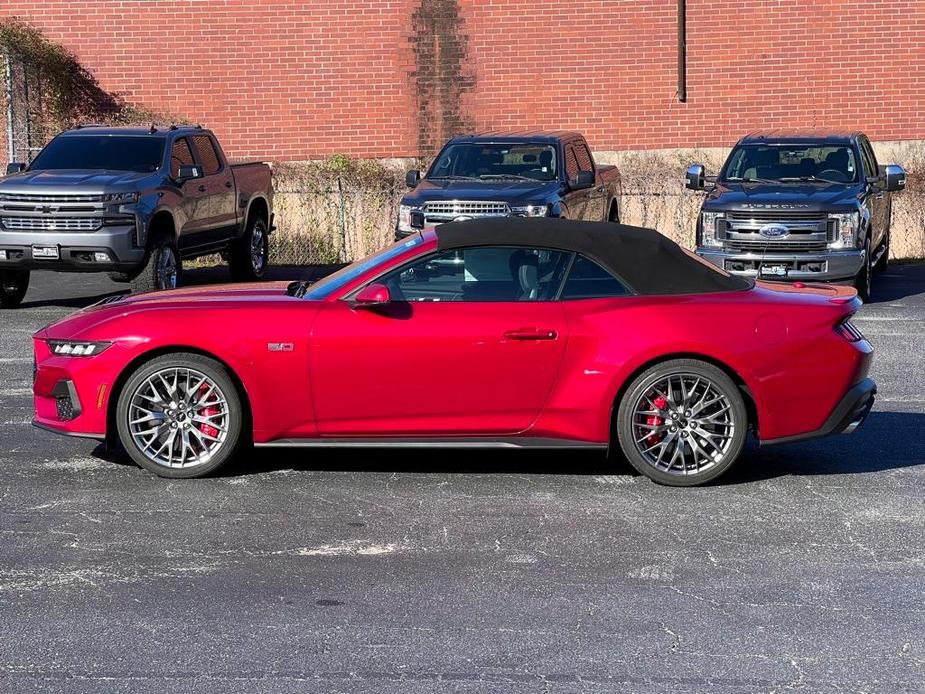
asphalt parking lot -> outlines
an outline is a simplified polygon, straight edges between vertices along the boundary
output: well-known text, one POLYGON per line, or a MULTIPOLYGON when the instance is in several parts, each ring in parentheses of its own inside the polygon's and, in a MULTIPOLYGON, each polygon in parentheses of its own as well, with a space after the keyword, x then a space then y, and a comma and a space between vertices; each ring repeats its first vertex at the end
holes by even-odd
MULTIPOLYGON (((594 454, 517 452, 482 453, 342 451, 261 452, 223 478, 166 482, 122 461, 105 459, 92 441, 58 437, 31 428, 31 332, 120 287, 99 276, 36 274, 23 308, 0 315, 0 692, 569 692, 924 692, 925 675, 925 265, 896 265, 878 279, 874 299, 855 320, 877 349, 873 373, 880 392, 867 424, 854 435, 751 452, 717 485, 699 489, 661 488, 594 454)), ((224 270, 191 271, 193 281, 221 279, 224 270)))

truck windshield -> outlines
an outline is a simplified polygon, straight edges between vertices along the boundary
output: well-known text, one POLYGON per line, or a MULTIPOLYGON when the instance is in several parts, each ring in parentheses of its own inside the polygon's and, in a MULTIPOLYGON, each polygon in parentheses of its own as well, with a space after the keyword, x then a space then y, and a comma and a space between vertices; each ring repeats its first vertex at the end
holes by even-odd
POLYGON ((55 138, 43 149, 29 167, 29 171, 72 169, 126 171, 145 173, 157 171, 162 165, 165 138, 129 135, 66 135, 55 138))
POLYGON ((853 148, 847 145, 821 143, 808 145, 739 145, 731 154, 720 176, 721 181, 738 182, 794 182, 813 181, 827 183, 852 183, 858 181, 858 168, 853 148))
POLYGON ((520 179, 542 181, 548 181, 557 179, 556 148, 550 145, 534 143, 511 144, 475 143, 450 144, 442 152, 427 174, 428 179, 520 179))

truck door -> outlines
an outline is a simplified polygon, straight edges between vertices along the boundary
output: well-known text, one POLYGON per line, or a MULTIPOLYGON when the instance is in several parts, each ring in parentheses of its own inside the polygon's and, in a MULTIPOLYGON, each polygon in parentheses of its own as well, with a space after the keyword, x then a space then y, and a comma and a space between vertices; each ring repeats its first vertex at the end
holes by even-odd
MULTIPOLYGON (((889 210, 889 201, 888 194, 885 190, 885 181, 879 180, 874 183, 868 184, 867 198, 870 205, 872 221, 871 247, 872 252, 876 251, 883 241, 887 229, 889 210)), ((880 178, 879 166, 872 148, 866 137, 861 137, 858 141, 861 150, 862 170, 867 179, 880 178)))
POLYGON ((579 169, 583 171, 589 171, 595 174, 595 186, 585 191, 587 201, 586 206, 585 219, 592 221, 604 221, 606 190, 598 179, 594 162, 586 143, 582 142, 576 142, 574 147, 579 169))
MULTIPOLYGON (((191 240, 201 231, 202 220, 206 215, 205 209, 207 204, 206 196, 199 190, 202 178, 188 180, 178 183, 182 196, 180 201, 175 211, 175 215, 178 246, 182 249, 192 246, 191 240)), ((181 166, 190 166, 197 163, 191 146, 187 137, 178 137, 171 146, 170 164, 170 176, 176 181, 179 176, 179 170, 181 166)))
POLYGON ((587 213, 588 201, 587 190, 575 190, 570 187, 577 178, 580 169, 574 145, 569 143, 564 146, 564 155, 565 175, 569 188, 563 196, 563 201, 568 210, 567 215, 570 220, 584 220, 588 218, 587 213))
POLYGON ((234 181, 231 169, 220 155, 212 137, 205 133, 190 137, 199 163, 203 170, 203 177, 199 180, 197 189, 206 199, 203 208, 205 215, 197 232, 195 242, 197 246, 223 242, 236 233, 236 206, 234 181))

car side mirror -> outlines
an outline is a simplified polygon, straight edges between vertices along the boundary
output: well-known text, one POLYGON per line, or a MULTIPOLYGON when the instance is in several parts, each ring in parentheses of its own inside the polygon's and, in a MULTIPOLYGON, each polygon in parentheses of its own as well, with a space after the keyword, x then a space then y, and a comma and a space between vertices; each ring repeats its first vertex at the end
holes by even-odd
POLYGON ((581 190, 593 187, 595 183, 595 175, 593 171, 579 171, 575 179, 570 186, 573 190, 581 190))
POLYGON ((890 164, 883 167, 883 178, 886 190, 895 192, 904 190, 906 185, 906 173, 902 166, 890 164))
POLYGON ((420 180, 420 170, 411 170, 406 173, 405 181, 406 185, 410 188, 415 188, 418 184, 420 180))
POLYGON ((685 176, 685 188, 692 190, 703 190, 705 187, 705 169, 703 165, 699 164, 693 164, 687 168, 685 176))
POLYGON ((17 174, 23 172, 26 168, 26 164, 22 162, 12 162, 7 165, 6 170, 6 174, 9 175, 17 174))
POLYGON ((193 179, 201 178, 203 174, 201 168, 195 165, 180 165, 177 177, 178 181, 182 182, 193 179))
POLYGON ((355 297, 354 301, 357 306, 362 307, 371 307, 384 305, 391 302, 390 291, 386 285, 379 283, 371 283, 362 289, 355 297))

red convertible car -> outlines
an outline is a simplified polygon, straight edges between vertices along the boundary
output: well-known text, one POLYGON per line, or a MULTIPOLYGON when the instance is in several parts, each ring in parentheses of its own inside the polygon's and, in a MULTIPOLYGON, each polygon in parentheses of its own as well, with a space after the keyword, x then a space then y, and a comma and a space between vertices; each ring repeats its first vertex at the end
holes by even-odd
POLYGON ((217 470, 244 446, 397 446, 619 448, 634 467, 660 484, 695 485, 718 477, 740 456, 749 429, 763 445, 850 431, 862 422, 874 401, 875 385, 867 376, 873 349, 848 320, 861 304, 852 288, 753 282, 721 272, 654 231, 606 223, 501 219, 455 222, 413 236, 316 282, 199 288, 109 298, 36 333, 35 425, 61 433, 119 441, 136 463, 164 477, 197 477, 217 470))

